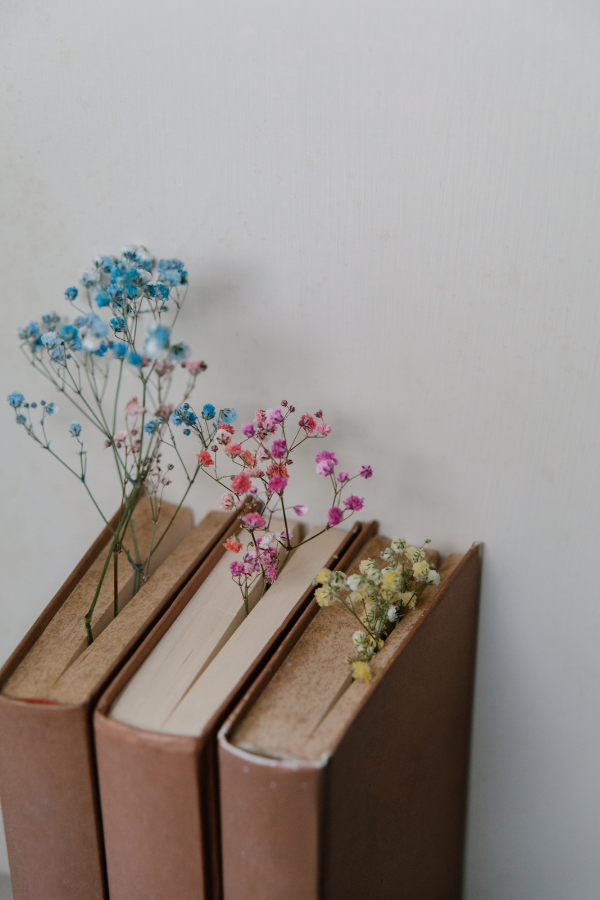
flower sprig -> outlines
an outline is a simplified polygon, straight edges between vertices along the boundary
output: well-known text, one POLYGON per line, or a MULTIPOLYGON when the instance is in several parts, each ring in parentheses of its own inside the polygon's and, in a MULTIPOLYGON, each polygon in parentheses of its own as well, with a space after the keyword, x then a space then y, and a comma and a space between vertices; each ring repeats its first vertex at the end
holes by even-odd
POLYGON ((348 657, 344 661, 351 666, 353 679, 369 681, 371 677, 370 660, 383 646, 385 638, 409 611, 415 608, 420 593, 426 585, 440 583, 440 575, 426 559, 424 547, 409 546, 404 539, 394 538, 391 543, 379 556, 389 564, 382 568, 372 559, 361 560, 358 574, 347 576, 342 572, 322 569, 313 583, 317 587, 315 597, 320 607, 328 607, 338 601, 363 627, 354 633, 353 640, 356 650, 356 658, 348 657))
MULTIPOLYGON (((238 417, 235 409, 221 411, 216 427, 207 425, 215 415, 215 407, 206 404, 199 417, 188 403, 174 413, 171 420, 175 425, 185 425, 184 434, 194 433, 201 441, 202 449, 196 456, 204 473, 225 490, 221 497, 221 507, 225 510, 241 509, 252 501, 256 508, 242 516, 241 521, 249 540, 243 560, 231 563, 232 576, 241 588, 247 610, 249 585, 259 571, 267 585, 273 583, 291 551, 307 541, 293 542, 288 522, 292 512, 300 518, 308 513, 308 507, 297 501, 289 501, 290 470, 295 461, 293 457, 301 445, 309 441, 325 439, 333 430, 323 419, 322 409, 313 414, 304 413, 296 420, 294 406, 283 400, 278 408, 257 409, 253 421, 243 424, 238 438, 232 423, 238 417), (285 526, 281 532, 271 531, 271 523, 274 516, 282 518, 285 526), (284 554, 282 566, 278 564, 273 542, 279 545, 284 554), (227 474, 220 474, 224 464, 228 469, 227 474), (267 532, 259 540, 256 532, 267 532)), ((327 525, 308 540, 341 523, 363 508, 364 499, 352 493, 343 499, 343 494, 355 478, 370 479, 374 473, 369 465, 363 465, 353 477, 345 470, 335 471, 339 461, 333 451, 321 450, 315 457, 317 475, 329 481, 332 492, 332 501, 327 513, 327 525)), ((233 536, 224 545, 233 552, 239 552, 243 545, 233 536)))
MULTIPOLYGON (((36 443, 64 465, 83 485, 113 536, 107 561, 85 620, 87 638, 92 643, 91 619, 112 553, 116 573, 118 554, 124 551, 135 573, 134 593, 148 576, 150 561, 180 508, 198 472, 186 472, 186 490, 160 539, 152 542, 147 558, 140 558, 131 518, 136 502, 144 491, 150 496, 153 521, 158 522, 164 489, 170 484, 171 463, 165 470, 161 462, 162 448, 174 406, 169 400, 177 370, 186 376, 177 406, 187 402, 206 363, 189 359, 189 347, 173 338, 173 331, 187 292, 187 271, 180 259, 155 260, 144 247, 126 247, 119 256, 99 256, 80 279, 80 288, 70 286, 64 294, 75 315, 72 321, 52 312, 18 330, 21 349, 30 363, 77 410, 77 420, 70 425, 69 433, 77 440, 79 463, 74 467, 55 453, 46 430, 47 418, 59 409, 53 403, 40 402, 40 413, 31 415, 38 407, 35 402, 29 403, 19 391, 9 395, 8 402, 15 412, 16 421, 36 443), (96 432, 106 448, 110 449, 121 491, 121 514, 114 528, 90 489, 87 474, 87 452, 96 432), (137 393, 125 406, 121 397, 126 380, 132 377, 139 383, 137 393), (132 532, 133 554, 126 550, 122 542, 128 529, 132 532)), ((114 613, 119 612, 115 588, 114 613)))

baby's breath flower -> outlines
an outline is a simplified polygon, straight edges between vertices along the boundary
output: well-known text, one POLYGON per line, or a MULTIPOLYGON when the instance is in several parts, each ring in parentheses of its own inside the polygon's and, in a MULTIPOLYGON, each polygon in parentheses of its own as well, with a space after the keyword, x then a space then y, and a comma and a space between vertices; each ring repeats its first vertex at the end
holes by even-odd
POLYGON ((335 602, 336 598, 328 584, 315 590, 315 599, 320 607, 326 607, 330 606, 335 602))
POLYGON ((352 661, 352 676, 354 680, 359 680, 367 683, 371 681, 372 675, 368 662, 357 660, 359 661, 352 661))
POLYGON ((354 592, 357 592, 364 583, 364 578, 361 574, 356 574, 348 577, 346 582, 349 589, 354 592))
POLYGON ((390 548, 395 554, 399 554, 405 549, 406 545, 406 540, 399 538, 392 539, 390 548))
POLYGON ((430 567, 426 560, 420 558, 420 561, 414 563, 412 571, 416 579, 420 581, 427 581, 430 569, 430 567))

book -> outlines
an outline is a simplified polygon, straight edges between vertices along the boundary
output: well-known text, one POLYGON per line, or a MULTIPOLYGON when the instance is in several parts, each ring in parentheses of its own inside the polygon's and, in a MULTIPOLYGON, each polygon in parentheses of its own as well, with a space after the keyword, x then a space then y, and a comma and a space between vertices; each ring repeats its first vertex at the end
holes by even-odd
POLYGON ((193 578, 100 699, 94 721, 110 900, 161 900, 168 896, 184 900, 207 900, 220 895, 219 836, 217 799, 216 730, 297 619, 313 594, 312 579, 323 565, 340 565, 366 528, 358 524, 349 532, 332 528, 292 552, 276 582, 261 597, 258 591, 246 616, 238 586, 232 582, 229 566, 231 556, 217 546, 205 563, 200 589, 193 578))
MULTIPOLYGON (((157 524, 153 522, 149 497, 139 500, 132 519, 141 557, 164 535, 150 566, 151 576, 134 596, 130 565, 118 566, 118 616, 114 618, 114 579, 102 587, 92 620, 94 642, 88 646, 82 619, 94 595, 111 537, 108 527, 102 532, 0 671, 0 794, 15 898, 42 897, 46 900, 102 900, 107 897, 91 719, 91 714, 100 693, 193 574, 215 544, 229 530, 236 515, 212 511, 193 529, 191 510, 163 503, 157 524), (176 512, 171 527, 165 527, 176 512)), ((123 543, 131 547, 131 529, 123 543)), ((110 523, 114 528, 119 514, 110 523)))
MULTIPOLYGON (((427 586, 414 609, 406 614, 371 661, 372 681, 352 680, 345 662, 357 622, 340 604, 322 610, 313 601, 218 733, 223 900, 353 900, 367 896, 377 900, 456 900, 460 897, 469 741, 481 550, 476 544, 464 555, 451 555, 440 565, 440 587, 427 586)), ((362 558, 376 558, 390 542, 378 535, 365 546, 346 573, 355 573, 362 558)))

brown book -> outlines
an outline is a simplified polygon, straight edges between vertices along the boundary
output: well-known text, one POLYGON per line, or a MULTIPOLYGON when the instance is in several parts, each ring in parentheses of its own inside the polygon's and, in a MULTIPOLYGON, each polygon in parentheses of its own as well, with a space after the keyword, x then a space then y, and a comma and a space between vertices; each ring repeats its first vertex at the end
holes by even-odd
MULTIPOLYGON (((476 544, 463 556, 450 556, 440 565, 441 584, 425 588, 416 607, 397 625, 371 663, 372 681, 351 681, 345 661, 357 623, 340 604, 321 610, 313 601, 218 734, 223 900, 422 900, 460 900, 469 739, 481 550, 476 544)), ((354 560, 354 572, 362 558, 376 558, 389 541, 379 537, 372 540, 354 560)))
MULTIPOLYGON (((131 567, 124 562, 118 566, 118 616, 114 618, 114 577, 101 590, 92 621, 94 640, 88 647, 82 619, 93 597, 111 537, 107 527, 97 539, 0 671, 0 794, 15 899, 72 900, 103 900, 107 898, 91 719, 91 714, 99 695, 196 570, 217 541, 231 528, 234 516, 219 512, 210 513, 193 529, 190 509, 180 508, 170 528, 165 528, 177 508, 164 502, 155 530, 148 498, 142 498, 133 513, 133 524, 141 556, 165 534, 152 562, 150 577, 134 597, 131 567)), ((123 543, 130 548, 132 537, 130 528, 123 543)))
POLYGON ((313 594, 311 580, 322 565, 345 565, 355 554, 356 542, 365 541, 374 528, 358 525, 348 532, 331 529, 294 552, 279 577, 261 599, 255 598, 249 615, 239 616, 239 590, 232 582, 223 548, 217 547, 101 698, 94 716, 94 723, 110 900, 213 900, 220 896, 219 833, 217 800, 216 733, 219 726, 302 613, 313 594))

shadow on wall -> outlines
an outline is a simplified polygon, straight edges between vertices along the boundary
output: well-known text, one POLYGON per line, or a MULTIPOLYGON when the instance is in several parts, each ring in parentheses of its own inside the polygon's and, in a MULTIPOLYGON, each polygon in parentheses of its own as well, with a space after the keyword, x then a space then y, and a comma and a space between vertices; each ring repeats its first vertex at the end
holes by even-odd
POLYGON ((13 894, 11 884, 10 876, 7 874, 0 874, 0 900, 13 900, 13 894))

